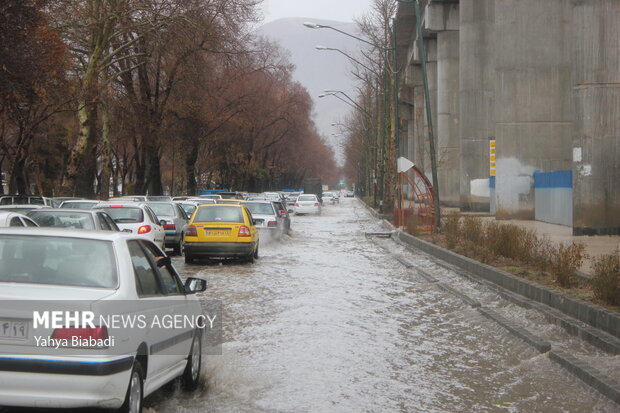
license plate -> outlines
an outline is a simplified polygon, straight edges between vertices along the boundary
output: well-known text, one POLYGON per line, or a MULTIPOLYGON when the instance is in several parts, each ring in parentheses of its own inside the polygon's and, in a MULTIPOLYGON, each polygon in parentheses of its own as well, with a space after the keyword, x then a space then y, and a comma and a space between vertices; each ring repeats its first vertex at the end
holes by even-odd
POLYGON ((208 236, 229 236, 230 232, 231 231, 225 230, 207 230, 209 231, 205 231, 205 235, 208 236))
POLYGON ((0 338, 21 339, 28 339, 28 323, 23 321, 0 319, 0 338))

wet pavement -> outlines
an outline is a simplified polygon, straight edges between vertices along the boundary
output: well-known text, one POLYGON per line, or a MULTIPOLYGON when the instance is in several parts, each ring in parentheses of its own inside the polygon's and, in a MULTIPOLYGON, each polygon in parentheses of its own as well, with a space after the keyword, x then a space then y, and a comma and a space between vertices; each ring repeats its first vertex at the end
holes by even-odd
POLYGON ((368 240, 363 233, 382 229, 357 200, 344 198, 339 205, 324 207, 322 216, 293 217, 292 236, 260 247, 261 258, 254 264, 185 265, 179 257, 173 261, 182 274, 204 276, 209 280, 208 298, 222 300, 224 329, 223 355, 205 356, 203 369, 205 380, 203 388, 190 394, 177 390, 160 390, 146 400, 147 412, 495 412, 618 412, 618 407, 496 324, 421 277, 414 268, 408 269, 393 259, 386 248, 405 256, 411 263, 510 317, 523 322, 525 326, 555 343, 559 342, 598 366, 608 366, 607 373, 617 372, 620 360, 600 353, 545 323, 542 317, 509 304, 492 292, 445 269, 425 255, 409 251, 389 240, 368 240))

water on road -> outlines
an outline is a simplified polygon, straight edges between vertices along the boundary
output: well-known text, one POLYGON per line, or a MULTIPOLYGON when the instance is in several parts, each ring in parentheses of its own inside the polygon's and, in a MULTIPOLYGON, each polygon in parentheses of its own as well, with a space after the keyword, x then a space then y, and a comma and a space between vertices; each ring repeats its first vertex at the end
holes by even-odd
MULTIPOLYGON (((355 199, 342 199, 340 205, 324 207, 322 216, 293 216, 292 233, 281 241, 260 246, 261 258, 254 264, 186 265, 177 257, 174 262, 181 274, 203 276, 209 280, 208 298, 223 301, 223 355, 205 356, 203 369, 205 381, 203 388, 190 394, 177 390, 160 391, 147 399, 148 413, 181 412, 589 412, 618 412, 617 406, 588 387, 521 341, 456 298, 441 290, 398 262, 377 242, 364 238, 364 232, 381 230, 378 222, 355 199)), ((431 273, 445 271, 433 267, 427 257, 410 252, 408 260, 431 273)))

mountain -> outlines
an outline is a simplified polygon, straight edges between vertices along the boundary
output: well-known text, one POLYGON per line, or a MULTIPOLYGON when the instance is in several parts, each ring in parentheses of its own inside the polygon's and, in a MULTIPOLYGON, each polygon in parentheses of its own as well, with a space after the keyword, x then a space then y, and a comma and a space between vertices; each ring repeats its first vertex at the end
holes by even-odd
POLYGON ((338 138, 334 138, 331 134, 339 131, 336 127, 330 125, 335 122, 343 121, 352 108, 335 97, 329 96, 322 98, 317 97, 327 89, 341 90, 354 99, 356 95, 355 81, 351 73, 353 67, 347 58, 337 51, 318 50, 314 47, 318 45, 339 49, 350 55, 357 56, 360 46, 359 41, 330 29, 311 29, 303 26, 303 22, 310 21, 323 25, 328 25, 351 34, 357 35, 357 27, 355 23, 299 18, 287 18, 274 21, 257 28, 258 34, 278 43, 284 48, 290 51, 292 62, 295 66, 293 78, 307 88, 314 101, 315 112, 314 119, 319 131, 330 143, 336 152, 338 160, 342 160, 338 138))

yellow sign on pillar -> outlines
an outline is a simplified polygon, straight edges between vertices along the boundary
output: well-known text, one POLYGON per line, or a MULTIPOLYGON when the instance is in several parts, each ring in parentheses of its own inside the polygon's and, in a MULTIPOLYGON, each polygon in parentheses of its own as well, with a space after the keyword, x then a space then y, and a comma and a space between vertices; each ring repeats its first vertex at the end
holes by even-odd
POLYGON ((490 138, 489 140, 490 166, 490 176, 495 176, 496 174, 496 141, 494 138, 490 138))

